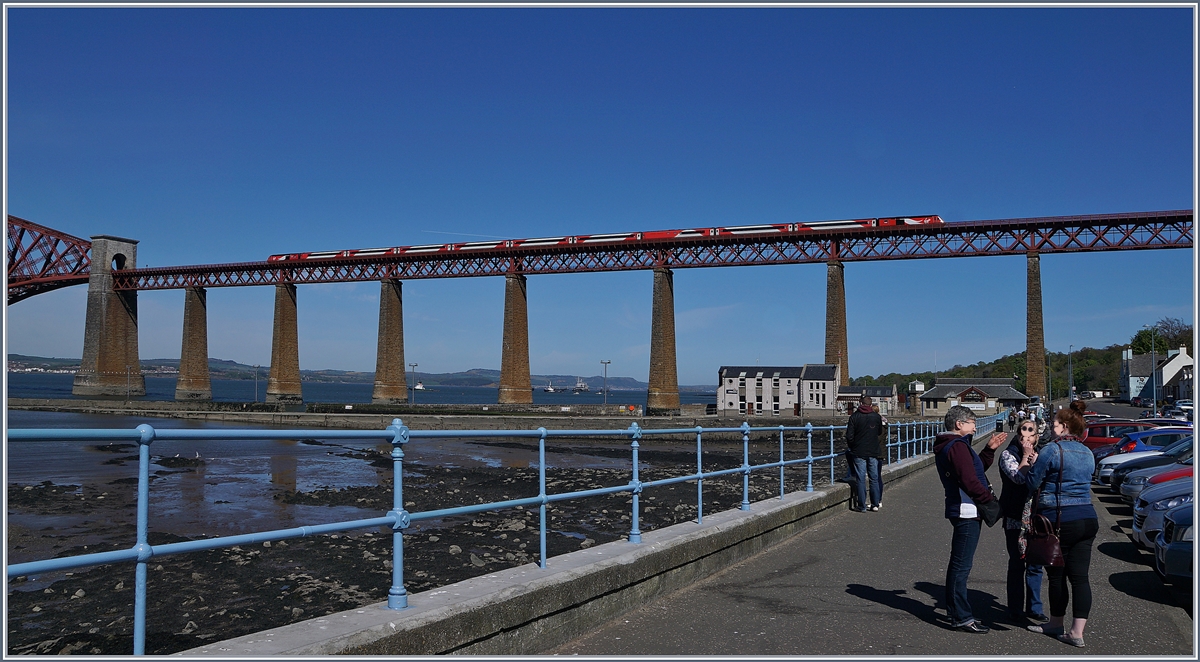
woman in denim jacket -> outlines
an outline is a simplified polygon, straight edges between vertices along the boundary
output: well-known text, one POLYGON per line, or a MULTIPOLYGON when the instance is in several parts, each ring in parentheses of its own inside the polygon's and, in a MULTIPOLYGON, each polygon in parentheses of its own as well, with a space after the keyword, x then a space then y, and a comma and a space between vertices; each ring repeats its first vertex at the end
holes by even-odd
POLYGON ((1085 432, 1086 426, 1080 413, 1072 408, 1058 410, 1053 420, 1054 440, 1039 451, 1037 461, 1028 469, 1027 485, 1040 486, 1035 512, 1046 516, 1053 523, 1061 521, 1059 535, 1064 561, 1063 568, 1046 567, 1049 583, 1050 620, 1047 625, 1032 625, 1027 628, 1032 631, 1056 636, 1059 640, 1077 647, 1084 647, 1083 632, 1090 611, 1092 596, 1088 575, 1093 544, 1098 531, 1098 518, 1091 501, 1091 479, 1095 466, 1094 454, 1078 440, 1085 432), (1072 597, 1072 623, 1069 631, 1064 631, 1064 620, 1068 599, 1068 581, 1072 597))

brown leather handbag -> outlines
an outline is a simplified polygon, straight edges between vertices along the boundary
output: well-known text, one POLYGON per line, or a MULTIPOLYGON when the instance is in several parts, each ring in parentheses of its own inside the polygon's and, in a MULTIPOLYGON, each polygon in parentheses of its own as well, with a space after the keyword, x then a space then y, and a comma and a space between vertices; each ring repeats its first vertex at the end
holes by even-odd
MULTIPOLYGON (((1048 518, 1041 514, 1034 514, 1031 518, 1031 527, 1026 533, 1026 546, 1024 558, 1027 564, 1049 567, 1063 567, 1065 562, 1062 553, 1060 539, 1058 534, 1061 526, 1061 504, 1056 502, 1057 516, 1057 520, 1053 528, 1048 518)), ((1056 501, 1060 498, 1061 492, 1062 470, 1061 462, 1057 484, 1056 501)), ((1062 455, 1061 445, 1059 446, 1060 459, 1062 455)), ((1039 494, 1034 497, 1036 505, 1039 494)))

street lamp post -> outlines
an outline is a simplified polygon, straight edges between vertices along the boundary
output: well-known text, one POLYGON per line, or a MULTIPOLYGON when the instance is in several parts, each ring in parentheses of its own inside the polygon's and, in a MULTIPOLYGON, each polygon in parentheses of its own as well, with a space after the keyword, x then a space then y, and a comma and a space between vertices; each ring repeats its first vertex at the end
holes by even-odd
POLYGON ((607 368, 611 361, 609 360, 601 360, 603 367, 604 379, 603 383, 604 399, 604 404, 607 405, 607 368))
POLYGON ((255 365, 255 385, 254 400, 257 404, 258 400, 258 375, 259 365, 255 365))
POLYGON ((412 375, 413 373, 412 392, 412 397, 410 401, 411 404, 415 404, 416 378, 416 369, 418 365, 417 363, 408 364, 413 370, 412 375))
POLYGON ((1151 379, 1153 407, 1153 416, 1158 417, 1157 379, 1156 370, 1157 366, 1156 349, 1156 336, 1157 326, 1143 325, 1143 328, 1151 330, 1152 334, 1152 352, 1151 379))
POLYGON ((1069 401, 1074 399, 1075 391, 1073 383, 1072 358, 1073 352, 1073 345, 1069 345, 1068 364, 1068 384, 1069 390, 1068 397, 1069 401))

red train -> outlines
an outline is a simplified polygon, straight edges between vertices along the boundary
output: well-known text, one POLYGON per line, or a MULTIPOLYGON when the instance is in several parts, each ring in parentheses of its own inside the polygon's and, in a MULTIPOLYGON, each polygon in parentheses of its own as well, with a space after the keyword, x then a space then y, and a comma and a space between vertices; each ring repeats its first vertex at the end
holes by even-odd
POLYGON ((612 244, 650 240, 666 240, 683 238, 720 237, 750 235, 788 234, 821 230, 844 230, 862 228, 917 225, 942 224, 942 219, 938 215, 811 222, 807 223, 773 224, 606 234, 568 236, 507 240, 494 240, 475 242, 316 252, 295 253, 271 255, 267 261, 295 261, 325 259, 363 258, 387 256, 417 255, 502 249, 541 248, 556 246, 599 244, 612 244))

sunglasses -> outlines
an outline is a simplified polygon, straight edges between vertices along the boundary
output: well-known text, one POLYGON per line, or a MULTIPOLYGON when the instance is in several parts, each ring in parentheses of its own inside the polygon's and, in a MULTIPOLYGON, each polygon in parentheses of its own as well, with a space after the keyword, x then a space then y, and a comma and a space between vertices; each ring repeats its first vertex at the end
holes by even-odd
POLYGON ((1023 427, 1022 426, 1021 431, 1032 432, 1036 431, 1036 429, 1032 427, 1023 427))

